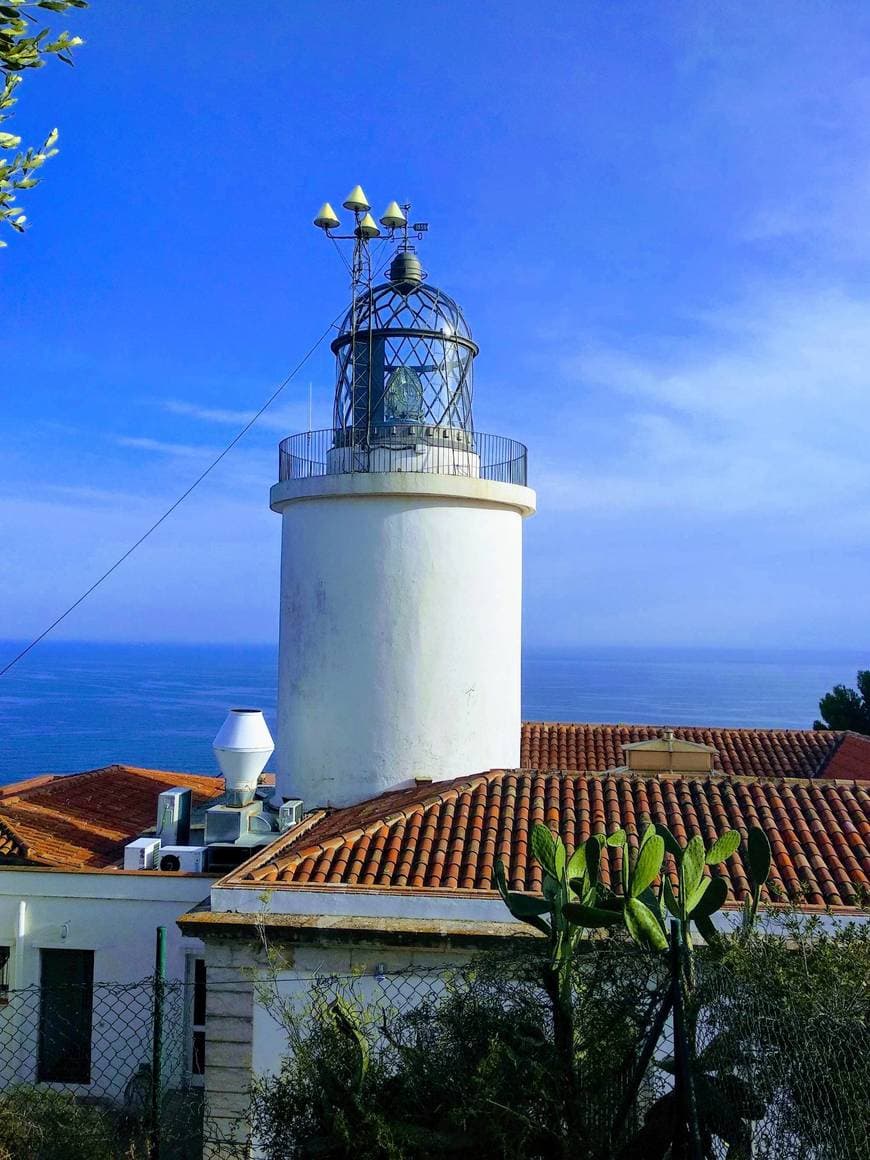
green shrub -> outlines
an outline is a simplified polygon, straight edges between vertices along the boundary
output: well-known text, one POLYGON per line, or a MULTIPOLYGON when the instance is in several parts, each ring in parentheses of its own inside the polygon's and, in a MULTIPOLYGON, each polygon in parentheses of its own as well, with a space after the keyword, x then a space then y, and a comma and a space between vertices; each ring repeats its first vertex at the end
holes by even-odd
POLYGON ((752 936, 729 947, 724 964, 731 978, 751 992, 754 1004, 750 1010, 735 1003, 713 1003, 715 1019, 739 1044, 751 1046, 755 1085, 775 1091, 783 1132, 804 1143, 807 1152, 833 1160, 861 1160, 870 1154, 870 925, 866 920, 833 926, 827 916, 808 917, 795 913, 768 918, 752 936))
POLYGON ((568 1116, 573 1124, 570 1139, 565 1135, 566 1097, 553 1036, 552 1006, 540 983, 545 948, 535 945, 525 953, 483 955, 469 967, 451 974, 440 992, 433 989, 409 1002, 404 991, 397 1007, 366 1007, 356 1000, 353 983, 323 980, 308 1011, 291 1021, 283 1012, 291 1044, 278 1075, 258 1078, 253 1091, 253 1128, 267 1160, 320 1157, 326 1160, 421 1160, 440 1156, 468 1160, 544 1160, 562 1154, 589 1157, 606 1156, 610 1124, 648 1014, 649 996, 646 987, 653 965, 624 939, 598 945, 594 955, 579 957, 571 980, 578 1014, 574 1047, 578 1084, 568 1116))
POLYGON ((112 1116, 104 1110, 82 1103, 70 1094, 27 1086, 19 1086, 0 1093, 0 1160, 118 1160, 124 1153, 118 1151, 118 1140, 112 1116))

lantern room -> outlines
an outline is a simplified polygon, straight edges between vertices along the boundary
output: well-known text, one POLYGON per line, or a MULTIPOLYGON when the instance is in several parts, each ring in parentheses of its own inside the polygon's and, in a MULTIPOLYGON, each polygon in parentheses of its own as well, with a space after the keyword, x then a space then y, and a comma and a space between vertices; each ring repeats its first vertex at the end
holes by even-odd
POLYGON ((363 448, 375 446, 399 447, 419 442, 468 450, 472 445, 472 367, 478 351, 459 306, 446 293, 428 284, 415 251, 403 246, 392 260, 387 281, 356 296, 331 347, 336 356, 336 389, 333 424, 338 444, 363 448))

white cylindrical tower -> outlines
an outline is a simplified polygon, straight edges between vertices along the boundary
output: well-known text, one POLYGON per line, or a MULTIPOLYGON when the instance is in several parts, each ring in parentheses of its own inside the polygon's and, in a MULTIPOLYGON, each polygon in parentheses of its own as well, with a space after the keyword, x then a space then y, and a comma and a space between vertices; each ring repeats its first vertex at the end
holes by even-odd
POLYGON ((439 780, 520 764, 522 520, 534 511, 535 494, 526 487, 526 448, 512 440, 474 432, 471 413, 471 369, 477 349, 456 303, 427 284, 406 239, 384 285, 358 293, 334 344, 339 373, 333 429, 290 437, 281 443, 279 481, 271 490, 271 507, 282 516, 277 768, 278 796, 301 798, 305 808, 347 805, 426 777, 439 780))

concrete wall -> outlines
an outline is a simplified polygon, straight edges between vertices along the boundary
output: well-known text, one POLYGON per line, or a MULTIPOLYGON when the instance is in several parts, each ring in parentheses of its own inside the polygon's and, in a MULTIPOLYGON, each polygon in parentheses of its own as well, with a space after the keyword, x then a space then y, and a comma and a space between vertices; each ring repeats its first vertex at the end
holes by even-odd
POLYGON ((279 794, 302 798, 306 807, 349 804, 423 776, 437 780, 519 764, 522 558, 521 519, 534 509, 534 494, 525 488, 456 477, 394 473, 349 475, 283 483, 272 489, 272 507, 283 515, 277 758, 279 794))
POLYGON ((331 916, 348 915, 377 919, 445 920, 474 923, 487 922, 506 924, 522 930, 525 925, 514 919, 498 895, 462 890, 424 891, 355 887, 350 891, 340 886, 294 888, 282 885, 276 888, 264 884, 255 886, 214 886, 211 897, 213 911, 255 915, 314 915, 331 916))
POLYGON ((288 1043, 286 1030, 279 1017, 281 1010, 292 1010, 303 1014, 310 1008, 313 984, 316 979, 335 978, 339 988, 348 987, 365 1008, 414 1005, 415 1000, 431 995, 443 986, 446 971, 467 962, 473 952, 456 948, 442 952, 422 949, 386 947, 374 948, 300 946, 292 949, 286 969, 279 971, 266 987, 262 987, 260 1000, 254 1004, 251 1061, 254 1074, 277 1073, 288 1043), (272 996, 271 1003, 261 1001, 269 992, 272 996), (401 985, 392 977, 401 972, 401 985))

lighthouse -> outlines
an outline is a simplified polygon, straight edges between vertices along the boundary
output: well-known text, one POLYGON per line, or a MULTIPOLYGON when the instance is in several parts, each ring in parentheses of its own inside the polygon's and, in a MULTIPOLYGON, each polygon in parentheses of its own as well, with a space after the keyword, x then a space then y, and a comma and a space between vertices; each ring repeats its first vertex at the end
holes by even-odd
POLYGON ((377 225, 360 186, 343 203, 353 220, 348 234, 327 202, 314 222, 327 236, 351 245, 352 301, 332 343, 337 367, 332 428, 293 435, 279 444, 279 480, 271 489, 271 507, 282 519, 277 747, 277 795, 302 799, 305 809, 353 804, 385 791, 520 764, 522 521, 535 511, 535 493, 527 487, 527 448, 512 439, 477 432, 473 418, 473 368, 479 350, 458 304, 429 281, 415 246, 428 227, 408 220, 410 207, 391 203, 377 225))

